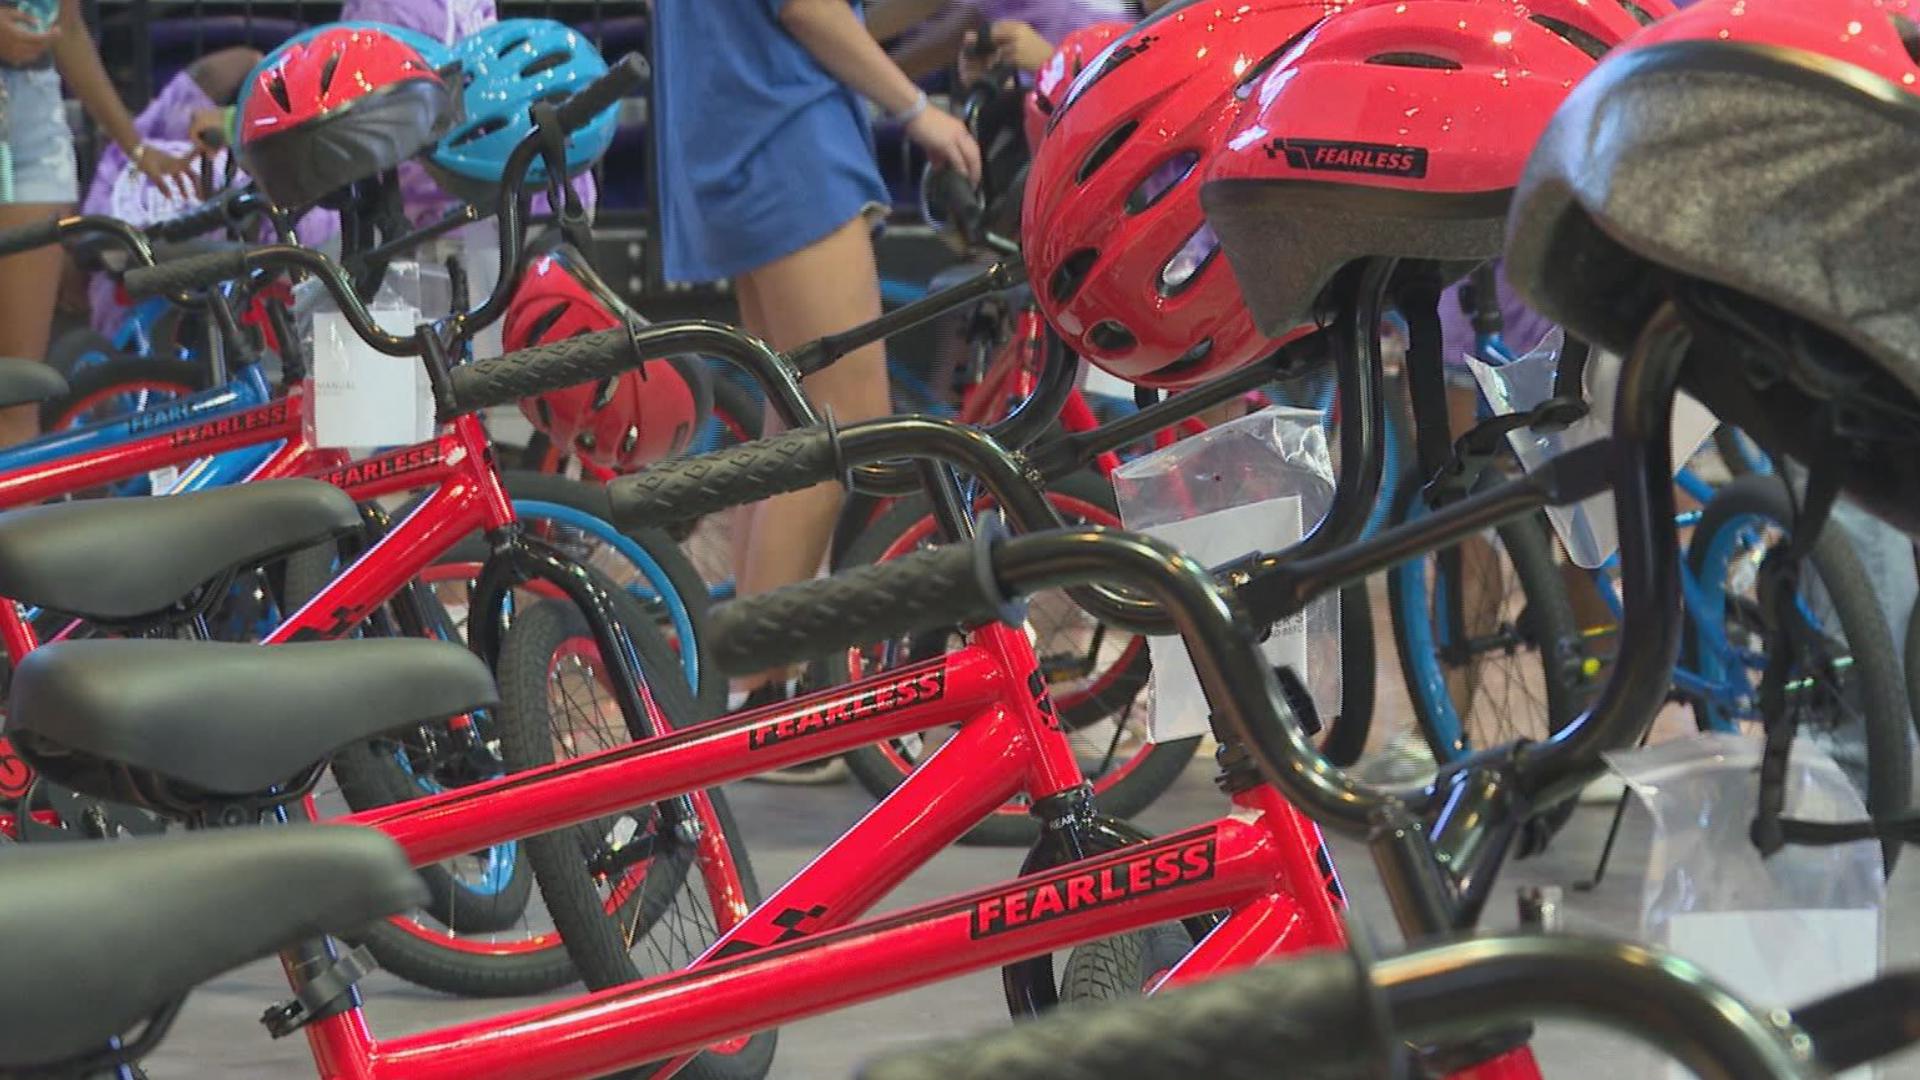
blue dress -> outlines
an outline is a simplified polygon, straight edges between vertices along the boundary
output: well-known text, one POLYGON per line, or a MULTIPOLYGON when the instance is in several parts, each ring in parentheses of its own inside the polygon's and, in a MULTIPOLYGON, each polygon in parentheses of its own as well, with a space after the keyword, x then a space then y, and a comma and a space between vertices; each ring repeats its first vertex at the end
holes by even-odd
POLYGON ((664 272, 669 281, 712 281, 757 268, 816 243, 888 196, 875 164, 870 126, 863 101, 825 70, 777 20, 785 0, 655 0, 655 101, 664 272))

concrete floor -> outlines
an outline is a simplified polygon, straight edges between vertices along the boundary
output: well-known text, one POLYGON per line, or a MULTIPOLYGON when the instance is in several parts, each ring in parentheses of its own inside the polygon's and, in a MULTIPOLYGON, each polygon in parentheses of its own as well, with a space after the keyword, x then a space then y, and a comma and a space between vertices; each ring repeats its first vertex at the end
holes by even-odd
MULTIPOLYGON (((787 1027, 782 1034, 773 1076, 784 1078, 844 1078, 877 1050, 1004 1023, 1005 1014, 996 973, 983 972, 787 1027)), ((149 1064, 154 1080, 311 1076, 303 1039, 270 1041, 255 1021, 262 1008, 285 993, 276 964, 262 963, 237 971, 193 995, 166 1046, 149 1064)), ((856 787, 801 788, 743 785, 729 791, 763 884, 769 886, 788 877, 862 812, 868 801, 856 787)), ((1485 919, 1489 927, 1513 925, 1513 890, 1525 884, 1565 884, 1589 875, 1608 821, 1608 807, 1585 807, 1544 857, 1510 865, 1485 919)), ((508 1003, 467 1003, 416 989, 379 973, 367 981, 370 1020, 381 1035, 405 1033, 499 1011, 508 1003)), ((1015 872, 1019 851, 958 847, 943 854, 890 897, 886 907, 903 906, 993 882, 1015 872)), ((1630 925, 1639 903, 1639 876, 1645 857, 1644 824, 1630 818, 1625 841, 1607 880, 1594 893, 1568 893, 1570 921, 1576 925, 1630 925)), ((1580 1027, 1554 1025, 1544 1028, 1536 1042, 1550 1076, 1622 1079, 1635 1074, 1619 1044, 1580 1027)), ((1203 763, 1196 762, 1176 787, 1140 820, 1147 827, 1161 832, 1216 816, 1224 806, 1203 763)), ((1392 925, 1364 852, 1352 844, 1336 841, 1333 847, 1357 914, 1383 940, 1392 940, 1392 925)), ((1893 963, 1920 960, 1920 912, 1905 882, 1914 877, 1911 860, 1896 881, 1890 904, 1888 958, 1893 963)), ((1910 1055, 1882 1068, 1882 1076, 1920 1078, 1920 1056, 1910 1055)))

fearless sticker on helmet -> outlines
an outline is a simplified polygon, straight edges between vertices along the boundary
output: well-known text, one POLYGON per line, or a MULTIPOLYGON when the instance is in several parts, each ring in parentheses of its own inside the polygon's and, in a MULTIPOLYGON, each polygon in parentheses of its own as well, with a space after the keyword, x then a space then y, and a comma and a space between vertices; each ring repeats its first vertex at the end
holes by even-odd
POLYGON ((1425 148, 1399 145, 1337 141, 1277 138, 1266 144, 1265 150, 1269 159, 1284 156, 1291 167, 1316 171, 1348 172, 1422 179, 1427 174, 1428 152, 1425 148))

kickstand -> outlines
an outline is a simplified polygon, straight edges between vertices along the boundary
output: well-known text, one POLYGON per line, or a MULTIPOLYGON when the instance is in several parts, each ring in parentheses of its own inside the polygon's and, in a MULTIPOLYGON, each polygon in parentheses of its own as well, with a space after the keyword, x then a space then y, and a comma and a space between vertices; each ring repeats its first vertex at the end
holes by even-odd
POLYGON ((1615 807, 1610 826, 1597 863, 1592 876, 1589 880, 1575 882, 1571 887, 1578 892, 1591 892, 1599 886, 1605 875, 1625 814, 1631 794, 1631 790, 1623 791, 1615 807))
MULTIPOLYGON (((1614 810, 1611 823, 1594 871, 1590 879, 1573 883, 1572 888, 1578 892, 1591 892, 1598 887, 1605 876, 1632 793, 1630 786, 1624 788, 1614 810)), ((1643 749, 1647 744, 1651 734, 1651 724, 1643 734, 1638 745, 1643 749)))

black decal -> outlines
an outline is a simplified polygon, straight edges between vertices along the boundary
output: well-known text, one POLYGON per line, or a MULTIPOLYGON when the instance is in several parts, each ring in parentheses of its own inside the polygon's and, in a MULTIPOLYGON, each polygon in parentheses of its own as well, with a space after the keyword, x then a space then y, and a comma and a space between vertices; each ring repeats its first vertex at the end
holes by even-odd
POLYGON ((1266 145, 1265 152, 1270 159, 1283 156, 1292 167, 1306 170, 1372 174, 1418 179, 1427 176, 1428 152, 1425 148, 1400 145, 1305 139, 1275 138, 1266 145))

